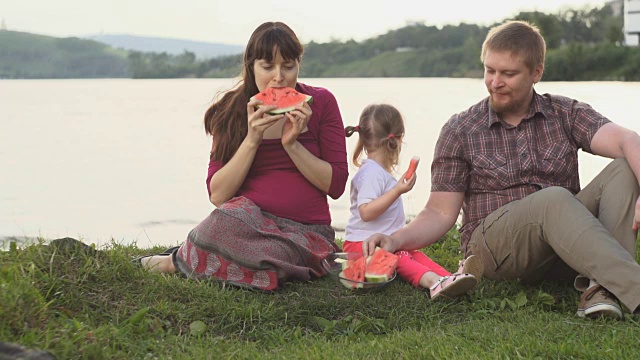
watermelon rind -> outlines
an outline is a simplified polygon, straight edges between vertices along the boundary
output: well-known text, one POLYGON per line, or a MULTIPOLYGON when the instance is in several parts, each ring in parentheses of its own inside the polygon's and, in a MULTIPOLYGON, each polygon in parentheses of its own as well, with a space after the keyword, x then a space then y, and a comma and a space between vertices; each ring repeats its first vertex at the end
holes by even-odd
POLYGON ((339 279, 341 284, 344 286, 349 289, 359 288, 363 288, 364 284, 350 280, 348 280, 344 277, 344 273, 342 271, 337 275, 339 275, 339 279))
MULTIPOLYGON (((273 115, 277 115, 286 113, 295 110, 295 107, 291 107, 279 108, 269 111, 268 114, 273 115)), ((309 95, 306 95, 304 102, 306 102, 310 104, 313 102, 313 97, 309 95)), ((260 107, 260 106, 261 105, 257 106, 260 107)))
POLYGON ((377 283, 381 283, 386 282, 389 280, 388 276, 384 275, 374 274, 369 274, 365 273, 365 278, 366 282, 377 283))

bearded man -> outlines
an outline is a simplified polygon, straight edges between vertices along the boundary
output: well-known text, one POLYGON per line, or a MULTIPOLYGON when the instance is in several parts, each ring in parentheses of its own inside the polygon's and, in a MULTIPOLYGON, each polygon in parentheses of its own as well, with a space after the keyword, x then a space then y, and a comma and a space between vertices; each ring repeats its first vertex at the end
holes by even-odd
POLYGON ((537 93, 533 87, 543 76, 546 44, 538 28, 524 21, 509 21, 490 30, 483 44, 481 59, 484 65, 484 79, 489 96, 470 108, 451 117, 441 130, 432 165, 432 189, 425 208, 408 225, 389 236, 375 233, 363 243, 364 254, 370 254, 377 245, 391 251, 419 249, 436 242, 454 225, 462 208, 461 247, 464 256, 476 255, 484 260, 484 276, 496 280, 519 280, 525 284, 545 280, 574 280, 575 287, 582 292, 576 315, 583 317, 605 316, 620 319, 624 316, 619 301, 631 312, 640 312, 640 266, 635 260, 637 233, 640 222, 640 138, 637 133, 615 124, 585 103, 563 96, 537 93), (578 149, 614 160, 584 188, 579 188, 578 149))

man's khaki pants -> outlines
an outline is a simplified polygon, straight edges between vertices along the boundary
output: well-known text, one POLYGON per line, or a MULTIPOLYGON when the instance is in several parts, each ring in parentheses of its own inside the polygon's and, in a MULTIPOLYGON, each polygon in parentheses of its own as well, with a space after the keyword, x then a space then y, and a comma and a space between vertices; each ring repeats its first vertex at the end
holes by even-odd
POLYGON ((543 280, 559 280, 576 278, 576 287, 584 291, 589 279, 594 279, 613 294, 631 311, 635 311, 640 304, 640 265, 635 261, 637 232, 632 230, 635 204, 640 192, 637 180, 625 159, 616 159, 609 164, 592 182, 576 195, 561 187, 545 188, 520 200, 514 201, 498 209, 485 218, 474 231, 469 243, 470 251, 483 259, 485 266, 484 275, 490 279, 518 279, 523 282, 535 282, 543 280))

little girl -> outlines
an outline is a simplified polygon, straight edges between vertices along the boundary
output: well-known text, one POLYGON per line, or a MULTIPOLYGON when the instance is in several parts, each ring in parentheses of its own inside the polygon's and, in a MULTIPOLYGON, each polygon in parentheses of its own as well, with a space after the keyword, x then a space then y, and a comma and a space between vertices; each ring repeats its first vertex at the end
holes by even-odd
MULTIPOLYGON (((372 104, 363 109, 358 126, 346 126, 345 133, 348 138, 356 132, 360 135, 353 156, 353 162, 359 169, 352 179, 350 193, 350 217, 347 225, 343 250, 347 252, 355 252, 362 253, 362 241, 375 233, 390 235, 405 226, 405 217, 401 195, 411 190, 415 184, 417 177, 415 173, 406 181, 404 174, 398 182, 391 173, 398 163, 404 131, 403 117, 395 107, 385 104, 372 104), (359 161, 364 150, 367 158, 359 161)), ((419 250, 395 252, 399 257, 397 271, 400 277, 417 287, 428 288, 432 299, 439 297, 453 298, 462 295, 475 287, 482 275, 483 262, 473 255, 461 262, 457 273, 451 274, 419 250)))

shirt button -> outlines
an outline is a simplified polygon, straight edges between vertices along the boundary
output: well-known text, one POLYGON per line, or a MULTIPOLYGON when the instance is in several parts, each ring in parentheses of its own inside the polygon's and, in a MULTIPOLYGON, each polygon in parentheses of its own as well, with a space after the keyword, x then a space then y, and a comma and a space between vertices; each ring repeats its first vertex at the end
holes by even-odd
POLYGON ((527 157, 527 153, 521 153, 521 155, 519 155, 523 158, 526 158, 527 157))

